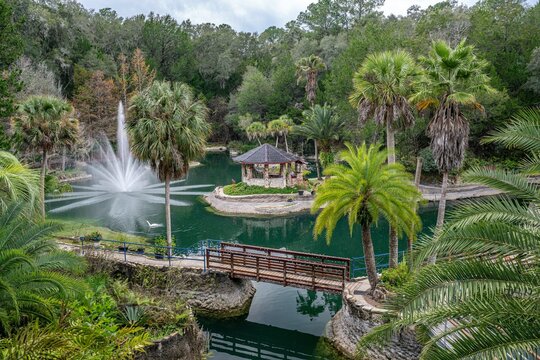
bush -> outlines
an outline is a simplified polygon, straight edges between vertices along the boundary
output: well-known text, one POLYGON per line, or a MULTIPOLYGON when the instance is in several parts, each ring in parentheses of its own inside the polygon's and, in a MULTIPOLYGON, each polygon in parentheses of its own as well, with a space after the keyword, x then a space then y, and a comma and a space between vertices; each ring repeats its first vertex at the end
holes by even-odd
POLYGON ((298 191, 298 187, 274 188, 267 188, 260 186, 248 185, 242 182, 234 184, 228 185, 223 188, 224 194, 234 196, 250 195, 265 194, 293 194, 298 191))
MULTIPOLYGON (((169 245, 167 243, 167 239, 165 234, 160 234, 153 239, 154 249, 154 253, 157 254, 164 254, 167 252, 167 248, 165 248, 169 245)), ((172 235, 172 243, 171 245, 174 250, 175 244, 175 237, 176 236, 172 235)))
POLYGON ((86 239, 94 241, 100 241, 102 239, 102 235, 101 233, 97 231, 94 231, 85 236, 85 240, 86 239))
POLYGON ((387 289, 393 291, 403 286, 410 278, 409 269, 405 261, 401 261, 396 268, 391 268, 382 270, 380 280, 387 289))
POLYGON ((55 194, 60 194, 66 192, 72 192, 73 190, 72 186, 69 183, 65 182, 60 182, 57 176, 51 174, 47 174, 45 178, 45 193, 50 194, 54 193, 55 194))

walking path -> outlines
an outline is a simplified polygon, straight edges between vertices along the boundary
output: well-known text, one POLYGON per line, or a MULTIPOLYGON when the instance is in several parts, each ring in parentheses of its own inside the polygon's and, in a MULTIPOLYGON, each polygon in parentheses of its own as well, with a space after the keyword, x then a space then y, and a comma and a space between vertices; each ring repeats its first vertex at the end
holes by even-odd
MULTIPOLYGON (((264 201, 260 195, 258 201, 254 201, 247 197, 240 197, 236 198, 224 196, 222 187, 218 187, 212 192, 203 197, 211 206, 216 211, 223 214, 256 216, 273 215, 285 215, 310 211, 313 201, 312 195, 286 195, 290 199, 284 200, 284 196, 269 195, 264 201)), ((461 185, 448 188, 447 199, 451 201, 456 200, 497 195, 502 192, 484 186, 476 185, 461 185)), ((423 185, 419 185, 424 199, 430 202, 435 202, 439 200, 440 196, 440 187, 423 185)))
POLYGON ((124 253, 113 249, 106 249, 100 246, 88 245, 84 245, 84 252, 80 245, 70 244, 62 242, 58 242, 60 248, 64 250, 75 252, 81 255, 87 254, 105 257, 119 261, 125 261, 129 263, 139 264, 156 267, 174 267, 183 268, 204 269, 204 256, 193 256, 189 258, 172 258, 169 266, 169 260, 165 258, 162 260, 153 258, 147 255, 133 254, 127 253, 124 257, 124 253))

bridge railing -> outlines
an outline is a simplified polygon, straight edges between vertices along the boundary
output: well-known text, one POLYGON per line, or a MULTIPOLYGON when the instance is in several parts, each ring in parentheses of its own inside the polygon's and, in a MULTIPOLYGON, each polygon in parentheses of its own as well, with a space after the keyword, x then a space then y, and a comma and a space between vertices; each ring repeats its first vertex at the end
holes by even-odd
MULTIPOLYGON (((355 257, 351 258, 351 277, 353 278, 366 275, 365 256, 355 257)), ((376 254, 375 259, 377 271, 384 269, 389 267, 389 253, 383 253, 381 254, 376 254)), ((398 254, 398 260, 402 261, 406 253, 405 251, 399 251, 398 254)))
POLYGON ((189 260, 200 261, 204 263, 205 249, 210 247, 215 248, 219 247, 221 241, 210 239, 202 240, 188 247, 168 246, 162 246, 149 243, 144 243, 116 240, 102 239, 96 241, 80 237, 78 240, 82 254, 84 255, 86 251, 96 251, 120 254, 123 255, 124 262, 128 260, 128 256, 152 257, 157 260, 163 260, 164 265, 171 266, 174 260, 189 260))
POLYGON ((282 256, 271 255, 259 252, 231 250, 226 244, 221 248, 206 248, 206 268, 230 273, 233 276, 248 278, 260 281, 272 282, 287 285, 306 287, 317 290, 336 291, 342 291, 348 278, 349 270, 348 266, 324 262, 318 262, 282 256))

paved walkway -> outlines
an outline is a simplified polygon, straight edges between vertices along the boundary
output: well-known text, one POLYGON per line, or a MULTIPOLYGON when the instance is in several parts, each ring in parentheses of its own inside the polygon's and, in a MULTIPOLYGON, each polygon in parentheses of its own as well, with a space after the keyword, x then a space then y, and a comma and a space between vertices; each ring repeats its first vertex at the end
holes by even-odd
POLYGON ((113 259, 117 261, 125 261, 131 263, 140 264, 157 267, 174 267, 183 268, 204 269, 204 256, 195 256, 188 258, 177 258, 171 259, 170 266, 168 259, 156 259, 148 255, 131 254, 127 253, 124 258, 124 253, 111 249, 106 249, 100 246, 86 245, 84 247, 84 253, 80 245, 71 244, 59 242, 59 247, 64 250, 75 252, 81 255, 87 254, 88 255, 96 254, 96 256, 101 256, 113 259))

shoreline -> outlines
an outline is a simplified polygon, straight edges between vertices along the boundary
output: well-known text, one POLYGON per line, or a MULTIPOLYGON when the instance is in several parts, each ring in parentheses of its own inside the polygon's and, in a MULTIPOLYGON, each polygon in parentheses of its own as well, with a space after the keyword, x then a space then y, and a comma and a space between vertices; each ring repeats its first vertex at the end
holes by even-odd
MULTIPOLYGON (((203 196, 203 200, 208 204, 215 213, 227 216, 251 216, 255 217, 266 216, 284 216, 310 212, 313 201, 312 195, 284 194, 260 195, 232 196, 223 194, 223 187, 215 187, 214 191, 203 196)), ((461 185, 448 188, 447 201, 453 201, 498 195, 502 192, 484 186, 476 185, 461 185)), ((425 185, 420 185, 423 199, 429 203, 433 203, 438 202, 440 195, 440 187, 425 185)))

